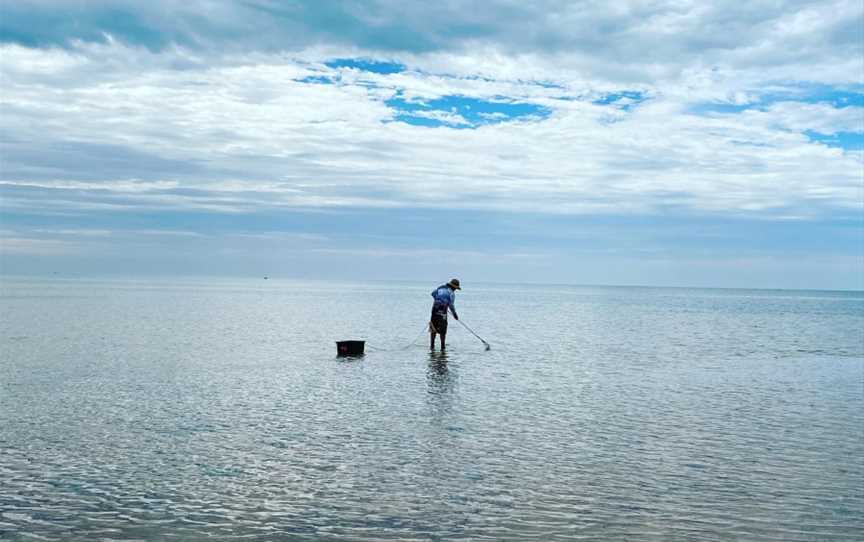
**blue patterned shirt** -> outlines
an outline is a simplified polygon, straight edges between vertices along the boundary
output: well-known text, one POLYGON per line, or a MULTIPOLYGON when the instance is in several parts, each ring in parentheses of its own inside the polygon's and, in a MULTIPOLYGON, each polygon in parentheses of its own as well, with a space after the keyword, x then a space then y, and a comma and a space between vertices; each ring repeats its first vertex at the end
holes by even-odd
POLYGON ((446 317, 448 309, 458 320, 458 316, 455 309, 455 291, 445 284, 432 291, 431 295, 434 299, 433 305, 432 309, 433 313, 446 317))

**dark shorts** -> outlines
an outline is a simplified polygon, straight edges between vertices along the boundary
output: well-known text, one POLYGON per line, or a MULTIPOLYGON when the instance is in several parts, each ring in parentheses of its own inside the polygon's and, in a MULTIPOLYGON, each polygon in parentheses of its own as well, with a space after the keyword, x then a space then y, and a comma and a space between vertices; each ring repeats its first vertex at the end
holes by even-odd
POLYGON ((431 315, 431 324, 432 328, 430 331, 434 333, 447 334, 447 329, 448 323, 446 314, 442 315, 433 311, 431 315))

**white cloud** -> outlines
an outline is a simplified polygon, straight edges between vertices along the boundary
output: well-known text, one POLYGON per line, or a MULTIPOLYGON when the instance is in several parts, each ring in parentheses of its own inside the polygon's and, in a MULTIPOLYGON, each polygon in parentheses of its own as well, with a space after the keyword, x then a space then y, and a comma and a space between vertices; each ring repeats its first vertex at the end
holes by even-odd
MULTIPOLYGON (((287 52, 231 52, 221 56, 178 46, 156 51, 112 41, 103 44, 81 43, 70 49, 35 49, 5 44, 0 52, 4 91, 0 97, 0 130, 4 132, 2 186, 16 191, 3 201, 6 207, 64 211, 178 208, 245 213, 268 207, 437 207, 557 213, 631 213, 673 208, 720 213, 776 211, 777 216, 811 216, 862 207, 861 154, 812 143, 802 132, 834 133, 861 130, 862 108, 787 101, 737 114, 695 115, 691 107, 706 100, 742 104, 755 103, 765 89, 811 81, 827 85, 857 83, 848 41, 837 44, 831 34, 861 14, 854 1, 784 10, 761 4, 724 14, 720 7, 695 3, 660 4, 648 2, 619 7, 589 3, 578 10, 556 3, 543 19, 553 41, 579 46, 546 48, 541 36, 514 36, 518 51, 492 39, 467 47, 417 53, 331 46, 287 52), (398 93, 405 100, 427 101, 455 94, 485 100, 507 99, 536 104, 550 109, 549 119, 504 123, 471 130, 410 126, 393 120, 395 112, 384 102, 398 93), (403 61, 408 71, 387 75, 325 67, 324 60, 348 55, 403 61), (638 89, 650 98, 629 111, 591 103, 604 93, 638 89), (341 76, 331 85, 299 82, 305 77, 326 74, 341 76), (577 42, 572 29, 585 29, 584 42, 577 42)), ((453 111, 421 111, 412 114, 463 127, 468 121, 453 111)))
POLYGON ((812 104, 793 102, 781 102, 771 106, 765 111, 749 111, 743 115, 745 121, 753 120, 762 124, 773 125, 796 132, 813 131, 823 134, 834 134, 840 132, 864 132, 864 107, 848 106, 839 108, 824 104, 812 104))

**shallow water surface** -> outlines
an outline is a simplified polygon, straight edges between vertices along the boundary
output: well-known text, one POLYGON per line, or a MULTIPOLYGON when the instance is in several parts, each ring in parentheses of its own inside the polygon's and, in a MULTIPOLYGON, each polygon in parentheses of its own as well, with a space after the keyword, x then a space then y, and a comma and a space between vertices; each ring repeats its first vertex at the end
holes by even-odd
POLYGON ((464 321, 493 345, 490 351, 452 320, 447 353, 429 352, 425 330, 433 284, 354 284, 281 281, 112 281, 3 279, 0 294, 0 539, 91 540, 140 539, 383 540, 491 539, 498 540, 860 540, 864 527, 864 296, 860 293, 533 286, 466 286, 456 301, 464 321), (336 359, 334 340, 366 339, 369 346, 363 359, 336 359))

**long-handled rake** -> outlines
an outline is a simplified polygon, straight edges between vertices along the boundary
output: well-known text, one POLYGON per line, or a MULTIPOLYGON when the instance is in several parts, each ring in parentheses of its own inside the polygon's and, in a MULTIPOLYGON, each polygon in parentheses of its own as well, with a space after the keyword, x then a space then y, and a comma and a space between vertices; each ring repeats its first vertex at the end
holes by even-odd
POLYGON ((458 321, 472 334, 484 344, 486 352, 487 351, 491 350, 491 347, 488 342, 487 342, 478 335, 460 319, 461 320, 456 320, 458 321))

